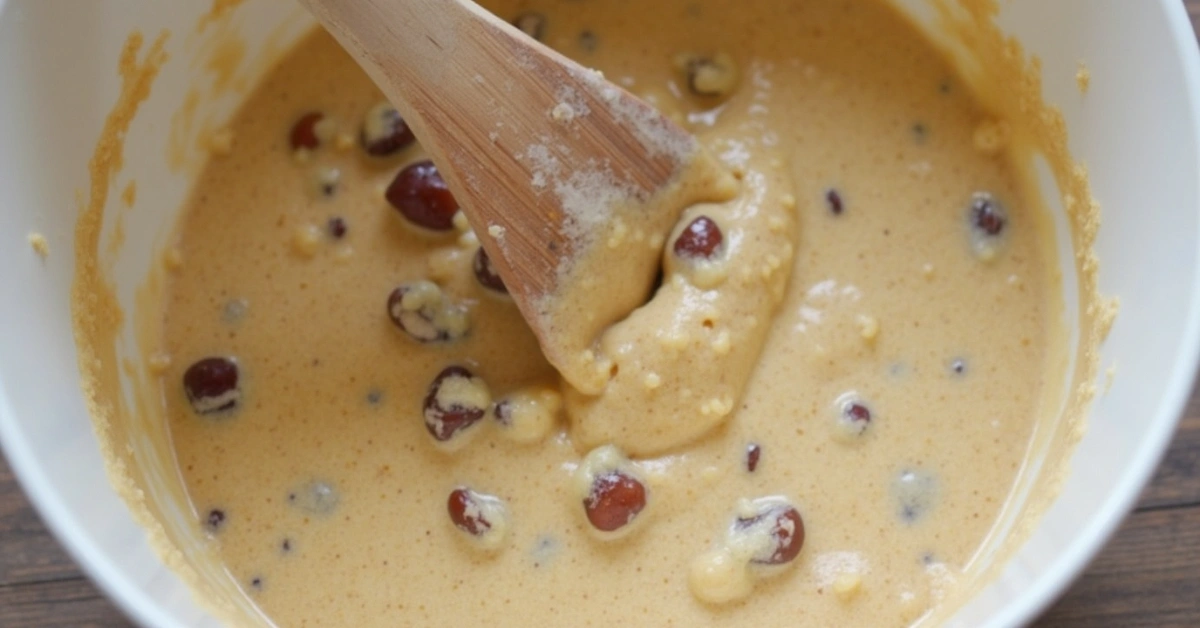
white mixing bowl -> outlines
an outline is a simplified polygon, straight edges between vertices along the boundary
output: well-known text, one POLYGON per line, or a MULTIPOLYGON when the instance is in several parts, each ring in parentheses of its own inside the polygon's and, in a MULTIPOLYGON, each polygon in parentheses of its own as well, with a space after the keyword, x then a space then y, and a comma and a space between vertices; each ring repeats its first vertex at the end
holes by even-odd
MULTIPOLYGON (((0 269, 0 443, 21 483, 51 529, 97 583, 138 623, 157 628, 218 625, 193 600, 187 588, 162 563, 108 481, 81 393, 69 304, 77 189, 87 189, 87 162, 120 86, 115 63, 126 36, 137 27, 151 38, 165 27, 172 32, 167 48, 172 56, 127 135, 125 175, 139 180, 139 198, 114 268, 120 297, 127 307, 169 231, 200 157, 192 153, 181 171, 168 166, 171 119, 203 69, 191 61, 201 45, 194 26, 211 3, 142 1, 0 0, 0 269), (25 240, 34 231, 46 235, 50 256, 41 260, 25 240)), ((1103 225, 1097 245, 1102 293, 1121 297, 1121 312, 1103 351, 1102 364, 1120 368, 1110 390, 1098 398, 1060 496, 998 578, 963 607, 952 623, 965 626, 1013 626, 1029 620, 1048 605, 1089 562, 1128 511, 1163 453, 1193 382, 1200 343, 1200 236, 1200 135, 1197 116, 1200 94, 1196 44, 1180 0, 1014 0, 1005 3, 1001 24, 1044 60, 1045 95, 1066 114, 1074 156, 1089 166, 1094 192, 1103 205, 1103 225), (1091 69, 1092 87, 1086 98, 1077 91, 1074 75, 1081 60, 1091 69)), ((308 24, 291 3, 251 0, 238 10, 234 23, 248 45, 248 59, 276 54, 308 24)), ((202 103, 196 118, 219 120, 233 112, 237 97, 202 103)), ((253 62, 238 77, 248 87, 267 64, 253 62)), ((923 0, 902 0, 915 10, 923 0)))

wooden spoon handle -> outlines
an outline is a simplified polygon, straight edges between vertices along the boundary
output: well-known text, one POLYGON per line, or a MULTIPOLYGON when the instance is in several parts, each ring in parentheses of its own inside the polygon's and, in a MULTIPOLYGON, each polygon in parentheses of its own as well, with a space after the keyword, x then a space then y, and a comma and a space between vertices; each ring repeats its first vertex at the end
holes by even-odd
POLYGON ((479 59, 504 55, 502 50, 488 49, 496 36, 480 37, 480 30, 502 31, 505 25, 472 2, 459 0, 300 0, 359 63, 394 102, 411 125, 420 128, 423 123, 437 119, 441 110, 456 108, 445 96, 472 92, 470 80, 487 66, 470 66, 479 59))

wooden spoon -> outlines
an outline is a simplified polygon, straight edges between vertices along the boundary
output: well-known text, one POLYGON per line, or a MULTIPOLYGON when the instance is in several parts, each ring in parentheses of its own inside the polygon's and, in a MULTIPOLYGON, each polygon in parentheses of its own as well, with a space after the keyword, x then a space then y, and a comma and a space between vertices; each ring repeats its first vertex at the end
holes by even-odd
POLYGON ((703 157, 693 137, 638 99, 467 0, 301 0, 358 62, 405 118, 432 157, 551 362, 580 390, 598 393, 607 377, 601 377, 588 349, 603 330, 642 304, 652 287, 663 242, 686 205, 713 195, 708 184, 719 178, 713 162, 703 157))

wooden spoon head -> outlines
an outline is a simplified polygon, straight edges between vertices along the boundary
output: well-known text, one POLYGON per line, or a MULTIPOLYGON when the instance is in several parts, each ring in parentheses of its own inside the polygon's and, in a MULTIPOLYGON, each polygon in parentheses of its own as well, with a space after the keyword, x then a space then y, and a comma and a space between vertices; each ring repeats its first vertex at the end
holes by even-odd
POLYGON ((686 205, 705 196, 704 188, 717 178, 715 167, 695 169, 700 152, 695 138, 650 107, 592 71, 555 52, 469 2, 417 0, 364 0, 353 4, 331 0, 305 0, 321 20, 364 67, 405 116, 451 186, 463 210, 551 362, 581 390, 597 390, 577 363, 603 330, 645 302, 656 274, 663 240, 686 205), (400 27, 418 21, 424 32, 400 27))

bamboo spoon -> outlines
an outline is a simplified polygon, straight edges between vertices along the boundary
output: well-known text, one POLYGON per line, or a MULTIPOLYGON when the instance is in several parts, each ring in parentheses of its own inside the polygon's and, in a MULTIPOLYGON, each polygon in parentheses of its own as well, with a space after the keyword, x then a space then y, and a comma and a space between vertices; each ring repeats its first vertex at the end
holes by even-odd
MULTIPOLYGON (((698 152, 696 139, 642 102, 467 0, 300 0, 372 77, 405 118, 437 165, 549 359, 577 388, 600 391, 580 356, 601 331, 643 303, 655 278, 662 241, 685 206, 661 201, 693 181, 698 152), (614 229, 623 234, 637 228, 657 247, 613 246, 614 229)), ((698 200, 685 193, 674 200, 698 200)))

